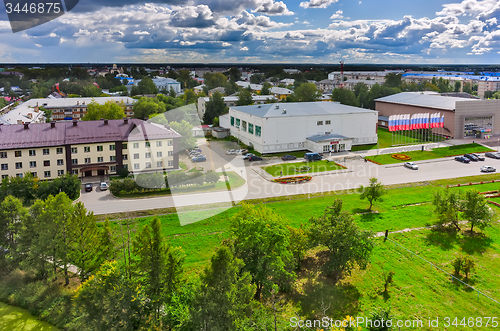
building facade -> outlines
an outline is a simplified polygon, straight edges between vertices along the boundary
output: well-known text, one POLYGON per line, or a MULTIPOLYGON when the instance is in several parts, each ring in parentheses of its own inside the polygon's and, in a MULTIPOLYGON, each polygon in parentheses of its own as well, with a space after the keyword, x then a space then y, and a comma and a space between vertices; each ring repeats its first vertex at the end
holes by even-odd
POLYGON ((143 172, 167 171, 179 168, 177 141, 181 136, 171 128, 134 119, 117 120, 57 122, 14 125, 0 125, 0 176, 4 177, 23 176, 27 171, 42 179, 53 179, 65 174, 73 174, 83 177, 109 175, 115 174, 121 168, 126 168, 132 173, 137 174, 143 172))
MULTIPOLYGON (((202 97, 198 98, 197 108, 200 119, 203 119, 203 117, 206 111, 206 103, 211 99, 208 97, 202 97)), ((227 97, 223 97, 224 105, 224 106, 229 108, 232 107, 236 106, 236 105, 238 101, 238 97, 236 96, 229 96, 227 97)), ((269 99, 273 98, 273 96, 269 95, 252 95, 252 99, 255 105, 256 104, 264 104, 268 98, 269 99)))

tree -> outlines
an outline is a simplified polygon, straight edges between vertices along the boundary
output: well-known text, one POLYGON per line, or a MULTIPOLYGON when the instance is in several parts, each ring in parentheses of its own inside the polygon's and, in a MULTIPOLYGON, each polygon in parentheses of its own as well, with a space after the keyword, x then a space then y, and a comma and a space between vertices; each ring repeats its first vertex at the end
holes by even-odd
POLYGON ((163 240, 160 221, 158 217, 154 217, 149 224, 143 227, 135 237, 133 243, 133 253, 137 258, 133 263, 135 272, 139 279, 140 283, 144 286, 147 297, 151 300, 151 304, 154 324, 160 327, 160 311, 162 306, 167 303, 171 295, 176 291, 179 286, 182 273, 182 268, 183 258, 178 250, 170 246, 163 240))
POLYGON ((0 246, 7 248, 12 252, 16 251, 18 236, 21 228, 28 215, 27 210, 23 207, 22 203, 19 199, 12 196, 7 196, 0 204, 0 246))
POLYGON ((385 81, 383 85, 386 87, 401 87, 402 83, 402 74, 390 73, 388 73, 385 77, 385 81))
POLYGON ((253 84, 259 84, 264 80, 264 76, 261 74, 252 74, 250 77, 250 83, 253 84))
POLYGON ((84 87, 81 93, 82 97, 97 97, 101 96, 102 92, 102 90, 98 87, 93 84, 89 84, 84 87))
POLYGON ((188 104, 195 103, 197 99, 197 97, 193 90, 191 89, 186 89, 184 93, 183 98, 185 102, 185 104, 188 104))
POLYGON ((332 276, 337 283, 343 275, 349 275, 356 265, 363 269, 368 265, 374 245, 373 241, 370 239, 371 233, 358 227, 352 217, 348 212, 342 210, 342 200, 336 199, 331 207, 326 208, 323 216, 316 218, 311 218, 310 223, 309 237, 312 245, 321 245, 327 247, 329 252, 329 260, 325 267, 325 271, 332 276))
POLYGON ((182 122, 176 122, 174 121, 169 123, 169 124, 173 130, 174 130, 182 136, 179 140, 178 146, 180 151, 181 150, 188 149, 195 145, 197 140, 195 136, 194 138, 192 132, 193 127, 190 123, 184 120, 180 121, 182 122))
POLYGON ((385 321, 382 323, 375 323, 371 324, 368 328, 369 331, 388 331, 392 329, 392 325, 390 327, 386 321, 393 320, 396 318, 391 314, 390 308, 377 308, 370 312, 370 317, 368 318, 372 321, 380 321, 378 322, 385 321))
POLYGON ((126 107, 124 103, 118 104, 115 102, 109 101, 102 105, 99 104, 94 101, 89 103, 87 107, 87 112, 81 120, 88 121, 93 121, 103 119, 113 120, 114 119, 121 119, 127 116, 124 111, 126 107))
POLYGON ((335 88, 332 92, 332 100, 335 101, 340 102, 341 104, 353 106, 358 106, 358 102, 353 91, 341 88, 335 88))
POLYGON ((270 92, 271 87, 272 87, 270 83, 266 82, 263 85, 262 89, 260 93, 260 95, 268 95, 272 94, 270 92))
POLYGON ((281 217, 265 207, 256 207, 252 205, 244 205, 231 221, 231 231, 233 239, 233 244, 235 256, 243 260, 245 264, 243 271, 248 271, 252 277, 252 283, 256 285, 255 299, 260 299, 262 293, 268 295, 274 284, 278 285, 281 289, 287 289, 295 276, 293 270, 293 256, 289 246, 289 234, 281 217))
POLYGON ((309 240, 307 231, 305 229, 303 224, 301 224, 300 228, 296 228, 286 225, 289 232, 290 251, 291 250, 294 257, 297 268, 299 271, 301 268, 301 263, 305 255, 306 250, 309 246, 309 240))
POLYGON ((459 226, 459 215, 462 203, 461 202, 461 194, 457 191, 452 191, 447 189, 443 192, 437 190, 434 194, 433 203, 435 210, 439 217, 439 224, 441 225, 449 223, 453 225, 459 231, 461 230, 459 226))
POLYGON ((205 124, 212 124, 214 118, 226 113, 228 109, 225 105, 222 94, 217 91, 210 96, 209 100, 206 104, 206 110, 203 116, 203 120, 205 124))
POLYGON ((454 268, 454 275, 459 276, 461 271, 463 271, 465 275, 465 278, 468 279, 471 272, 475 267, 475 261, 468 255, 464 255, 466 256, 460 256, 456 257, 452 263, 452 264, 454 268))
POLYGON ((247 89, 244 89, 238 93, 238 100, 236 103, 237 106, 253 105, 253 101, 252 92, 247 89))
POLYGON ((205 84, 208 90, 210 90, 217 87, 221 87, 225 86, 228 79, 227 78, 224 74, 220 73, 214 73, 206 72, 203 76, 205 84))
POLYGON ((460 81, 456 81, 454 85, 454 92, 460 92, 461 87, 461 83, 460 81))
POLYGON ((370 182, 369 186, 366 187, 362 186, 359 188, 360 192, 361 192, 360 197, 361 200, 367 199, 369 201, 370 205, 368 210, 371 211, 374 202, 378 200, 379 201, 383 201, 382 197, 386 192, 386 191, 383 185, 375 178, 370 178, 370 182))
POLYGON ((193 305, 192 312, 194 319, 195 328, 199 330, 236 330, 240 329, 243 320, 251 315, 251 307, 250 305, 252 297, 255 292, 255 286, 251 285, 252 278, 248 272, 241 272, 243 265, 243 261, 234 257, 230 249, 223 246, 216 251, 215 255, 211 258, 211 262, 210 266, 206 268, 200 277, 201 281, 201 285, 198 291, 193 305))
POLYGON ((304 102, 310 102, 315 101, 321 96, 321 92, 319 91, 314 83, 304 83, 299 86, 299 87, 295 89, 294 93, 297 100, 297 101, 304 102))
POLYGON ((486 198, 477 191, 473 190, 468 190, 465 194, 463 203, 462 204, 462 209, 464 218, 468 221, 471 228, 471 235, 475 235, 473 231, 475 226, 481 229, 483 229, 488 226, 489 226, 492 220, 492 212, 487 204, 486 198))
POLYGON ((143 97, 136 101, 133 106, 134 118, 144 119, 148 119, 153 115, 165 112, 166 108, 165 103, 161 101, 156 98, 151 98, 143 97))
POLYGON ((219 117, 216 117, 214 118, 212 123, 213 127, 219 127, 220 123, 219 121, 219 117))
POLYGON ((241 74, 240 70, 236 67, 232 67, 225 73, 229 78, 230 81, 234 83, 235 82, 241 80, 241 74))
POLYGON ((127 278, 125 274, 116 261, 108 261, 103 264, 97 273, 84 283, 75 291, 74 298, 75 308, 79 316, 79 322, 89 330, 108 330, 113 331, 124 330, 131 331, 140 329, 144 322, 145 311, 146 307, 146 298, 143 287, 139 286, 127 278))
POLYGON ((146 76, 139 81, 137 85, 132 88, 131 94, 132 96, 137 95, 157 94, 158 90, 152 79, 146 76))
POLYGON ((490 90, 484 92, 484 99, 489 99, 494 97, 494 92, 492 91, 488 91, 490 90))
POLYGON ((210 170, 204 176, 204 181, 211 184, 219 182, 220 176, 217 172, 210 170))

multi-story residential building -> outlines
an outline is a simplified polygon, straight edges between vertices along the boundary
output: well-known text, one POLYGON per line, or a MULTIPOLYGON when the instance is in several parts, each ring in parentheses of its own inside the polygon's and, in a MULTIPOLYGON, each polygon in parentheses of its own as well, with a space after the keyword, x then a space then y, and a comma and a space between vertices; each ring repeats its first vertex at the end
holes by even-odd
POLYGON ((328 78, 330 80, 338 80, 338 81, 350 79, 365 80, 369 79, 377 82, 381 84, 385 82, 385 76, 390 73, 401 74, 405 72, 401 70, 387 70, 385 71, 344 71, 343 73, 339 71, 329 73, 328 78))
POLYGON ((0 175, 4 178, 8 176, 20 176, 29 171, 41 179, 52 179, 68 173, 77 175, 81 177, 100 176, 114 174, 121 168, 126 168, 134 174, 145 172, 166 171, 177 169, 179 164, 178 155, 178 140, 181 136, 169 127, 134 119, 91 121, 79 121, 75 119, 74 121, 12 125, 0 125, 0 175))

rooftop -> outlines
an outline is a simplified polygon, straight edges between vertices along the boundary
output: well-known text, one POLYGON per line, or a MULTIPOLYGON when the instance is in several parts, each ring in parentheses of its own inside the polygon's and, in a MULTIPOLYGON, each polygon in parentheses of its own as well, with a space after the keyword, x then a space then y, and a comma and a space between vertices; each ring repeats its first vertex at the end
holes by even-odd
POLYGON ((249 114, 255 116, 264 118, 275 117, 292 117, 301 116, 322 115, 343 114, 366 113, 374 113, 373 110, 366 109, 344 105, 336 102, 301 102, 297 103, 278 103, 257 105, 245 106, 231 107, 231 109, 249 114))
POLYGON ((342 135, 336 134, 325 134, 321 135, 316 135, 309 137, 305 138, 312 141, 317 142, 334 139, 349 139, 349 138, 342 135))
POLYGON ((477 99, 464 98, 458 97, 443 96, 436 94, 422 94, 418 92, 403 92, 396 94, 392 95, 381 98, 374 100, 377 102, 382 102, 393 103, 424 107, 431 108, 451 110, 455 110, 455 103, 458 101, 472 101, 477 99))

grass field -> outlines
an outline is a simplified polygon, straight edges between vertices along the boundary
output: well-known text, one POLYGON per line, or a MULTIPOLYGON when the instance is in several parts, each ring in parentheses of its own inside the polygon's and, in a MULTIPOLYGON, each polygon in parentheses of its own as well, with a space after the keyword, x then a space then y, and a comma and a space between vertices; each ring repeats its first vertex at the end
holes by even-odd
MULTIPOLYGON (((383 128, 378 128, 377 132, 378 138, 379 148, 386 148, 391 147, 392 144, 396 144, 398 142, 404 142, 404 144, 412 144, 424 142, 421 136, 414 133, 410 133, 406 132, 401 133, 391 132, 387 129, 383 128), (408 134, 409 136, 404 135, 408 134)), ((372 144, 368 145, 361 145, 352 147, 352 151, 369 150, 373 149, 377 149, 377 144, 372 144)), ((443 139, 439 137, 433 137, 434 141, 442 141, 443 139)))
POLYGON ((333 162, 325 160, 309 162, 302 162, 282 163, 270 166, 262 167, 266 172, 275 177, 284 176, 290 176, 311 173, 330 171, 343 169, 343 167, 333 162), (295 169, 298 170, 303 167, 310 167, 310 169, 303 171, 295 171, 295 169))
MULTIPOLYGON (((481 145, 473 143, 475 144, 469 144, 446 147, 435 148, 430 151, 418 151, 404 152, 403 154, 407 155, 411 157, 411 161, 416 161, 440 158, 451 156, 459 155, 469 153, 478 153, 483 152, 492 151, 492 149, 487 148, 481 145)), ((380 164, 390 164, 401 163, 405 161, 403 161, 392 158, 390 154, 384 154, 382 155, 368 156, 367 159, 374 161, 380 164)))
POLYGON ((0 302, 0 330, 19 331, 55 331, 59 330, 59 329, 45 322, 40 321, 26 310, 24 309, 9 305, 0 302))

